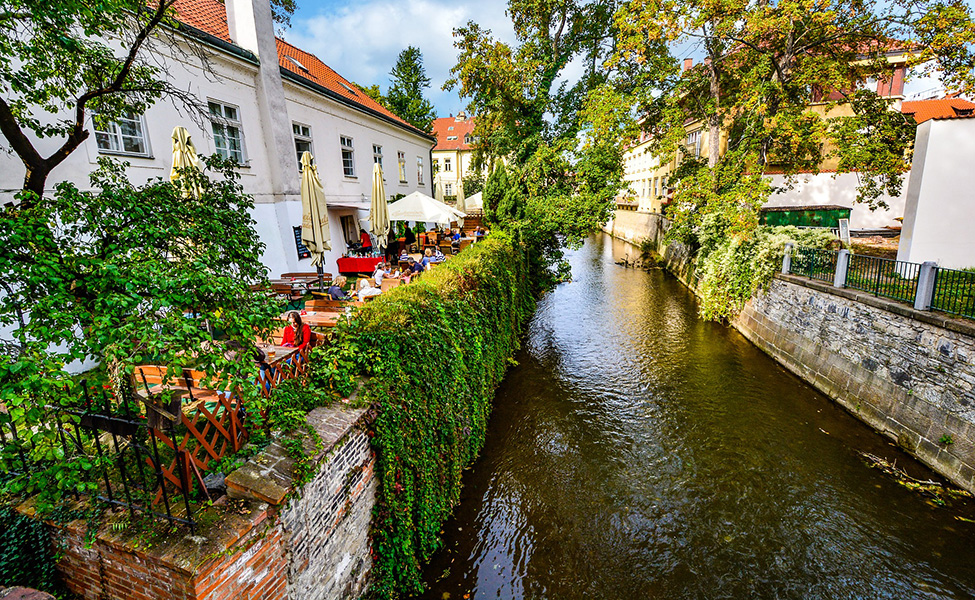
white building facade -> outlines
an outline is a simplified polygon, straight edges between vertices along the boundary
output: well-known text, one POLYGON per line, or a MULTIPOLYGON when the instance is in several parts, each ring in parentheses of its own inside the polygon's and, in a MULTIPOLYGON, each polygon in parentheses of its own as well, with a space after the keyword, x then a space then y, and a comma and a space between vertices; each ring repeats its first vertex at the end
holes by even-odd
MULTIPOLYGON (((172 131, 175 126, 186 127, 199 154, 219 154, 238 159, 243 190, 255 198, 254 221, 265 247, 263 260, 272 278, 286 272, 311 271, 310 259, 299 259, 293 228, 301 224, 299 155, 305 149, 313 154, 328 202, 332 250, 325 255, 325 270, 336 273, 336 261, 346 250, 346 241, 358 240, 357 225, 367 229, 374 161, 382 163, 388 196, 419 191, 432 195, 432 149, 436 139, 396 117, 312 55, 274 37, 269 0, 180 0, 174 7, 189 36, 206 48, 209 70, 191 59, 192 54, 160 44, 155 45, 156 59, 166 65, 170 82, 191 92, 209 109, 210 116, 192 118, 184 109, 163 98, 141 115, 133 115, 117 123, 89 123, 90 137, 50 174, 47 194, 61 181, 71 181, 84 190, 100 156, 112 156, 129 162, 128 177, 136 184, 156 178, 168 178, 172 167, 172 131)), ((25 169, 15 154, 0 153, 0 203, 9 202, 22 186, 25 169)), ((61 143, 57 140, 37 140, 36 145, 43 154, 61 143)))

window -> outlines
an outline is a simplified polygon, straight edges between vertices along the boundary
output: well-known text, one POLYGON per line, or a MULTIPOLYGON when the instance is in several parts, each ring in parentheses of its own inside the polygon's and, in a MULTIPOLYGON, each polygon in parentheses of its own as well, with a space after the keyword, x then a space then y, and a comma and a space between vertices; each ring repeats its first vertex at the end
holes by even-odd
POLYGON ((397 153, 397 157, 399 176, 399 180, 404 183, 407 182, 405 152, 399 151, 397 153))
POLYGON ((424 171, 423 164, 423 158, 419 156, 417 158, 417 179, 418 185, 424 185, 424 179, 423 175, 424 171))
POLYGON ((312 152, 312 138, 309 126, 297 123, 293 123, 293 133, 299 170, 301 169, 301 159, 304 151, 312 152))
POLYGON ((382 146, 380 145, 373 144, 372 148, 373 150, 373 155, 374 163, 379 165, 381 169, 383 166, 382 146))
POLYGON ((451 183, 445 183, 444 186, 444 195, 447 196, 453 195, 453 184, 451 183))
POLYGON ((454 126, 448 126, 448 131, 450 131, 454 130, 454 126))
POLYGON ((344 237, 347 244, 360 241, 359 234, 360 236, 358 221, 354 215, 340 216, 340 221, 344 237))
POLYGON ((464 144, 466 145, 470 145, 476 141, 476 138, 470 134, 465 134, 464 139, 464 144))
POLYGON ((702 133, 701 129, 693 132, 688 133, 686 139, 686 145, 691 152, 696 156, 700 156, 701 133, 702 133))
POLYGON ((211 117, 211 122, 216 153, 225 158, 231 159, 240 164, 244 163, 245 158, 243 144, 243 138, 239 110, 236 106, 229 105, 214 101, 209 101, 208 106, 211 117))
POLYGON ((99 151, 144 156, 149 156, 149 149, 145 134, 144 124, 141 116, 126 111, 116 122, 94 115, 92 119, 96 136, 96 140, 99 151))
POLYGON ((445 158, 444 161, 444 166, 443 168, 444 172, 452 172, 452 160, 449 158, 445 158))
POLYGON ((354 152, 352 137, 340 136, 340 141, 342 161, 344 175, 347 177, 355 177, 354 152))
POLYGON ((447 141, 453 141, 457 140, 457 136, 448 136, 447 139, 447 141))

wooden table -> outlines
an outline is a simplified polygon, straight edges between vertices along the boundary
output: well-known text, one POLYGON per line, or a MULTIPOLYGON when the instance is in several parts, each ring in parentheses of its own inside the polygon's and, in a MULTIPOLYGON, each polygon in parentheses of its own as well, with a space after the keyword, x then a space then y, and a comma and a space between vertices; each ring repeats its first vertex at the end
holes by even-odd
POLYGON ((271 366, 276 366, 293 356, 298 351, 298 347, 293 347, 268 344, 259 344, 260 349, 265 352, 267 359, 267 363, 271 366), (271 355, 272 351, 274 355, 272 359, 271 355))
MULTIPOLYGON (((344 313, 336 311, 307 311, 303 314, 299 313, 302 323, 309 325, 311 327, 333 327, 337 324, 339 319, 344 313)), ((281 316, 281 320, 286 320, 287 314, 281 316)))

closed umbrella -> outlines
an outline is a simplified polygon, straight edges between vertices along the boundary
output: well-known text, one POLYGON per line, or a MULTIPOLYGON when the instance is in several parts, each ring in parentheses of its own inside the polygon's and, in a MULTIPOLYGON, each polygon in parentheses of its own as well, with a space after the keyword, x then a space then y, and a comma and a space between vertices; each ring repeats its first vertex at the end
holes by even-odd
MULTIPOLYGON (((199 169, 199 161, 197 153, 186 128, 177 125, 172 132, 173 150, 173 162, 170 179, 176 185, 182 178, 181 172, 187 169, 199 169)), ((195 182, 184 189, 184 196, 190 196, 199 197, 201 191, 195 182)))
POLYGON ((302 223, 301 234, 302 242, 310 251, 312 260, 311 264, 322 274, 324 264, 324 252, 331 249, 328 213, 323 187, 317 172, 317 168, 313 163, 313 158, 310 152, 304 151, 301 160, 302 169, 300 193, 302 206, 302 223))
POLYGON ((380 165, 376 163, 373 170, 373 176, 372 197, 369 221, 372 233, 376 236, 377 247, 384 249, 387 245, 387 236, 390 223, 387 200, 385 194, 382 171, 380 165))
MULTIPOLYGON (((467 208, 465 203, 465 199, 462 180, 459 180, 457 186, 457 190, 455 207, 459 212, 463 213, 467 213, 467 208)), ((463 227, 464 223, 464 219, 460 218, 458 221, 459 226, 463 227)))
POLYGON ((438 174, 435 181, 435 199, 439 202, 444 203, 443 183, 441 178, 439 174, 438 174))

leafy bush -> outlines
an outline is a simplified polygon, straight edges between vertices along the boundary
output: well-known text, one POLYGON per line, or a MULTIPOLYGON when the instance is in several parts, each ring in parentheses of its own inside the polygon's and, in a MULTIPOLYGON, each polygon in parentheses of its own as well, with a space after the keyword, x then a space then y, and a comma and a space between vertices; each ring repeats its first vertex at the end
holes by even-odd
POLYGON ((18 586, 31 587, 56 594, 63 591, 63 585, 56 569, 56 563, 52 549, 50 533, 43 521, 23 516, 11 507, 3 505, 0 509, 0 588, 18 586))
POLYGON ((704 318, 715 320, 732 318, 739 313, 745 303, 761 289, 767 287, 775 273, 779 270, 786 243, 792 241, 798 245, 817 248, 828 248, 835 238, 831 233, 822 230, 802 229, 792 226, 770 227, 764 226, 756 229, 750 238, 742 239, 729 236, 716 243, 709 254, 701 259, 700 272, 702 276, 699 291, 701 298, 701 313, 704 318))
POLYGON ((519 345, 520 331, 534 308, 525 257, 510 237, 496 232, 412 283, 387 292, 358 311, 347 328, 339 327, 333 348, 324 352, 321 370, 312 378, 329 376, 335 389, 342 389, 357 375, 369 377, 360 394, 363 400, 374 405, 376 416, 371 433, 377 454, 378 497, 373 522, 373 549, 375 554, 376 596, 388 597, 422 590, 420 566, 440 547, 439 532, 460 497, 462 471, 476 458, 482 446, 494 391, 519 345))

